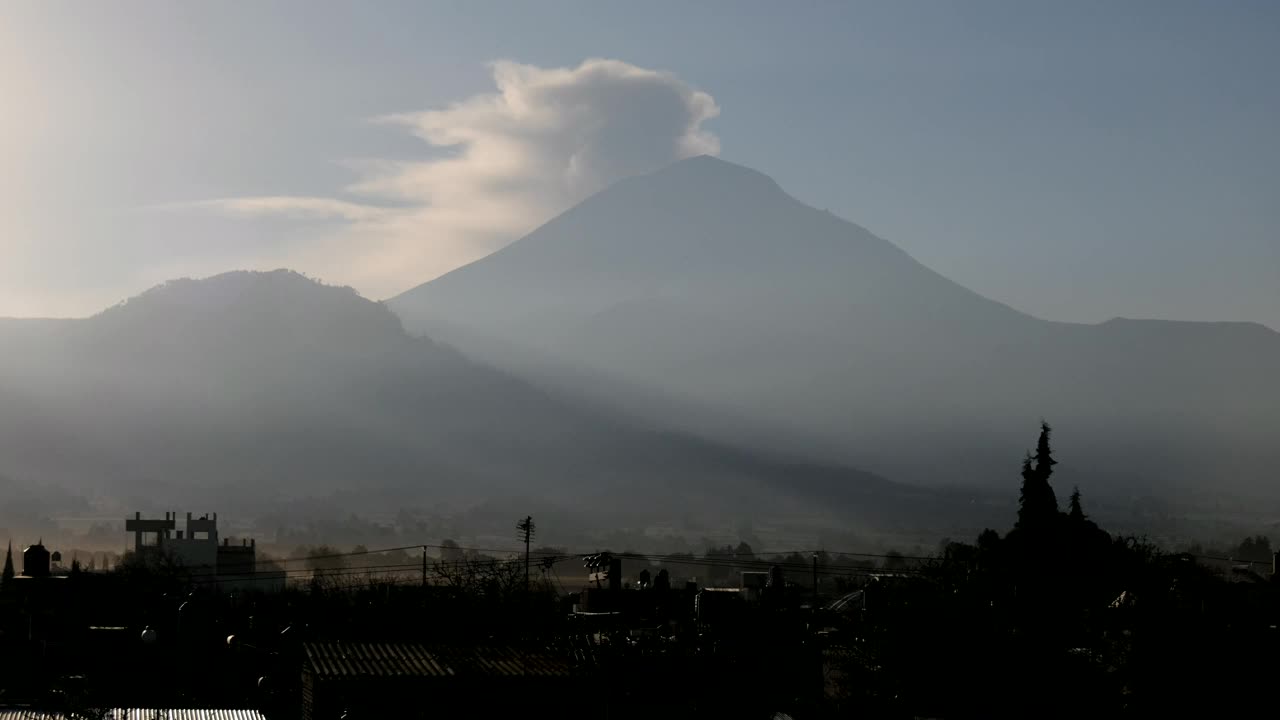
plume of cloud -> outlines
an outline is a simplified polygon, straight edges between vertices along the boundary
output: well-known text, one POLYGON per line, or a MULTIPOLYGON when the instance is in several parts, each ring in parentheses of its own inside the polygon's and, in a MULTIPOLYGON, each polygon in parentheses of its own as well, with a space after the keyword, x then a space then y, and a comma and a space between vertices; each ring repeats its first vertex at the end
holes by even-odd
POLYGON ((368 296, 381 297, 403 290, 492 252, 617 179, 654 170, 681 158, 719 152, 718 138, 702 126, 720 112, 713 98, 668 73, 645 69, 616 60, 590 59, 573 68, 545 68, 505 61, 492 63, 496 92, 477 95, 440 109, 378 117, 376 122, 408 131, 438 151, 428 160, 383 159, 359 165, 359 180, 345 189, 345 198, 272 196, 222 199, 200 203, 239 215, 278 215, 338 224, 298 257, 280 258, 282 263, 352 285, 368 296))
POLYGON ((324 197, 290 196, 257 196, 217 199, 167 206, 171 208, 213 208, 232 214, 250 217, 256 216, 275 215, 302 220, 340 220, 352 222, 367 222, 387 217, 396 211, 392 208, 377 207, 366 204, 324 197))

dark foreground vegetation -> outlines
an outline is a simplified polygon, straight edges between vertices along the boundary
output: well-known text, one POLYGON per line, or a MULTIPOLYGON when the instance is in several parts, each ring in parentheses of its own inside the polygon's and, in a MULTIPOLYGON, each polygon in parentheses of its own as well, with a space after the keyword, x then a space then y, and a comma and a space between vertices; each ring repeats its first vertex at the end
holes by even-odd
POLYGON ((1267 713, 1280 649, 1280 584, 1263 560, 1266 538, 1249 539, 1250 562, 1236 565, 1190 554, 1168 554, 1136 537, 1113 537, 1090 521, 1077 491, 1062 509, 1051 483, 1054 461, 1048 426, 1024 463, 1018 522, 1005 535, 988 529, 971 543, 949 543, 934 557, 855 557, 821 553, 757 557, 746 544, 710 549, 703 557, 595 553, 587 586, 566 587, 556 568, 569 554, 549 547, 522 557, 498 557, 450 545, 434 558, 376 551, 326 552, 280 561, 287 584, 270 592, 249 582, 219 584, 198 571, 131 560, 108 572, 74 568, 63 577, 22 578, 7 567, 0 588, 0 704, 69 717, 98 718, 109 707, 255 708, 269 718, 493 716, 521 713, 649 717, 739 716, 752 717, 1141 717, 1267 713))
POLYGON ((1054 462, 1045 425, 1035 454, 1025 461, 1018 523, 1005 536, 987 529, 973 544, 950 543, 940 558, 909 574, 868 584, 860 611, 836 621, 827 647, 838 709, 850 714, 947 717, 1143 717, 1226 716, 1247 711, 1274 712, 1268 689, 1280 665, 1280 587, 1271 563, 1212 567, 1217 558, 1164 552, 1136 537, 1112 537, 1086 517, 1078 491, 1071 495, 1066 512, 1060 511, 1050 480, 1054 462))

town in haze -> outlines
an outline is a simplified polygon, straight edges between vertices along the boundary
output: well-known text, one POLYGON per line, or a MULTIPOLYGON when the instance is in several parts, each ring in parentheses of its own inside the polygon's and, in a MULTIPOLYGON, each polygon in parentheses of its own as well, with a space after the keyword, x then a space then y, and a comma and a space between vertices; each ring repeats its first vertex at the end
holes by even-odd
POLYGON ((544 3, 159 3, 131 0, 115 4, 13 3, 0 8, 0 474, 0 720, 308 720, 510 716, 838 718, 1267 717, 1280 660, 1280 182, 1279 8, 1267 3, 969 4, 544 3))

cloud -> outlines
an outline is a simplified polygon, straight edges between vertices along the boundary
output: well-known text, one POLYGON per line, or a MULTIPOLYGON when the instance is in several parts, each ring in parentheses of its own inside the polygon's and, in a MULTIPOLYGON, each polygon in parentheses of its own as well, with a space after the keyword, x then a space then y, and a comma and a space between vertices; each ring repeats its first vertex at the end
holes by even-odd
POLYGON ((354 286, 370 297, 387 297, 494 251, 617 179, 652 171, 681 158, 719 152, 718 138, 702 126, 720 112, 713 98, 672 75, 613 60, 592 59, 572 68, 545 68, 505 61, 494 62, 492 68, 496 91, 467 98, 444 108, 375 118, 375 122, 413 134, 436 151, 432 160, 383 159, 359 164, 359 179, 343 190, 346 198, 271 196, 206 200, 197 205, 241 216, 272 215, 337 223, 336 229, 305 249, 293 248, 283 263, 354 286))
POLYGON ((176 206, 180 208, 207 208, 220 210, 232 214, 248 216, 278 215, 301 220, 342 220, 352 222, 367 222, 387 217, 396 211, 392 208, 376 207, 364 204, 323 197, 289 196, 259 196, 208 200, 176 206))

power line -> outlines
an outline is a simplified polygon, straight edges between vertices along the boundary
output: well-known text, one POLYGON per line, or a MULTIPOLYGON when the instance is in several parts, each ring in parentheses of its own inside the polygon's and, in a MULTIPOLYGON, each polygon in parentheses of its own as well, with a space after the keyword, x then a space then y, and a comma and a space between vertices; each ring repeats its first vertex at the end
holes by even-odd
MULTIPOLYGON (((276 559, 275 562, 300 562, 310 560, 336 558, 412 550, 424 548, 454 550, 467 552, 518 553, 519 549, 507 548, 487 548, 470 546, 427 544, 415 544, 415 545, 307 556, 276 559)), ((911 556, 893 553, 866 553, 817 549, 803 550, 760 550, 751 552, 755 556, 787 556, 796 555, 809 556, 816 552, 834 557, 842 556, 925 561, 936 560, 936 557, 922 556, 911 556)), ((529 554, 537 556, 556 555, 580 556, 599 552, 598 548, 587 551, 571 551, 565 550, 531 550, 529 554)), ((683 553, 667 554, 620 552, 613 555, 620 557, 638 557, 654 559, 677 557, 682 557, 683 553)))
MULTIPOLYGON (((298 569, 236 574, 205 573, 187 578, 196 584, 214 584, 262 582, 297 580, 307 578, 318 580, 358 576, 373 576, 377 573, 379 581, 400 584, 415 580, 410 574, 418 567, 418 563, 399 563, 351 568, 321 569, 298 569)), ((854 571, 826 569, 820 567, 816 574, 822 576, 850 576, 867 577, 883 575, 883 571, 859 567, 854 571)), ((474 565, 475 561, 460 561, 451 563, 439 563, 426 575, 431 580, 449 579, 457 576, 447 572, 446 568, 474 565)), ((553 565, 551 569, 562 591, 568 592, 553 565)), ((684 560, 673 564, 690 564, 706 567, 707 564, 694 560, 684 560)), ((908 569, 889 571, 895 574, 910 573, 908 569)), ((564 562, 574 557, 561 557, 564 562)), ((728 563, 719 567, 735 567, 728 563)))
POLYGON ((436 546, 418 544, 416 545, 404 546, 391 548, 353 551, 320 555, 310 555, 302 557, 276 558, 272 558, 272 562, 281 563, 303 562, 313 560, 330 559, 375 554, 380 554, 399 551, 403 551, 420 549, 426 547, 440 547, 436 546))
POLYGON ((1200 555, 1188 553, 1186 554, 1197 559, 1202 559, 1235 563, 1243 563, 1251 565, 1272 565, 1275 560, 1251 560, 1222 556, 1200 555))
MULTIPOLYGON (((791 569, 808 571, 811 567, 810 562, 790 562, 777 559, 759 558, 739 558, 718 556, 700 557, 684 554, 653 554, 632 553, 625 555, 614 555, 620 559, 643 560, 660 564, 697 565, 716 567, 747 567, 791 569)), ((829 574, 843 570, 854 571, 868 571, 876 568, 861 564, 837 564, 827 563, 818 565, 822 573, 829 574)), ((558 563, 572 560, 585 555, 584 553, 568 553, 554 554, 545 550, 541 561, 552 560, 558 563)), ((911 560, 911 557, 886 556, 887 559, 911 560)), ((481 561, 478 559, 464 559, 453 564, 481 561)), ((469 551, 481 551, 480 549, 459 547, 454 549, 469 551)), ((922 560, 934 560, 937 558, 918 558, 922 560)), ((901 568, 908 571, 917 570, 914 568, 901 568)))
MULTIPOLYGON (((692 565, 713 568, 775 568, 797 571, 810 571, 811 567, 809 562, 789 562, 779 558, 769 559, 758 555, 792 555, 819 552, 825 552, 829 557, 841 555, 890 559, 928 561, 937 559, 914 556, 889 555, 824 551, 762 551, 751 558, 738 558, 721 556, 699 557, 684 553, 666 554, 627 553, 616 555, 621 559, 645 560, 651 563, 679 565, 692 565)), ((255 564, 255 573, 268 574, 265 579, 278 578, 281 572, 287 577, 294 574, 328 575, 343 574, 361 574, 380 569, 400 569, 417 566, 417 562, 388 565, 375 565, 353 568, 309 568, 272 570, 261 566, 270 563, 279 566, 292 563, 375 555, 428 548, 478 553, 493 552, 515 554, 515 550, 444 545, 418 544, 386 548, 361 550, 302 557, 271 559, 255 564)), ((863 565, 827 564, 819 565, 819 575, 869 575, 873 569, 863 565)), ((529 550, 529 555, 538 555, 540 560, 558 563, 572 560, 590 553, 578 552, 572 553, 549 550, 538 551, 529 550)), ((511 558, 473 558, 450 561, 438 560, 435 564, 441 567, 460 567, 483 562, 511 562, 511 558)), ((188 574, 188 578, 195 580, 216 577, 228 582, 237 577, 246 577, 251 573, 227 574, 214 570, 188 574)), ((917 572, 919 568, 899 568, 894 572, 917 572)))
POLYGON ((194 582, 235 582, 261 579, 265 580, 296 578, 311 576, 319 578, 352 575, 368 574, 376 570, 386 571, 399 570, 407 572, 417 567, 417 563, 408 563, 355 568, 311 569, 299 569, 255 572, 251 573, 224 573, 210 572, 190 575, 186 577, 194 582))
POLYGON ((752 551, 757 555, 782 555, 786 556, 795 555, 810 555, 815 553, 833 556, 867 557, 872 558, 913 560, 924 561, 936 560, 938 556, 910 556, 892 552, 884 554, 830 550, 821 548, 817 549, 780 551, 773 550, 765 551, 752 551))
POLYGON ((565 587, 558 574, 558 572, 552 564, 551 570, 560 588, 562 593, 568 595, 569 593, 565 587))
MULTIPOLYGON (((309 562, 419 550, 423 551, 422 580, 444 578, 446 569, 514 561, 515 558, 491 558, 472 557, 448 561, 441 559, 434 562, 434 572, 426 572, 426 548, 474 553, 494 553, 517 554, 518 550, 435 544, 417 544, 387 548, 359 550, 261 561, 253 571, 245 573, 220 573, 215 570, 189 574, 185 577, 195 582, 246 582, 296 579, 310 575, 318 578, 368 575, 374 571, 405 572, 418 566, 417 562, 374 565, 360 567, 267 569, 260 566, 270 562, 278 567, 290 563, 309 562)), ((932 557, 822 550, 763 551, 755 551, 749 559, 718 555, 699 557, 686 553, 665 554, 628 552, 614 554, 621 559, 642 560, 651 563, 724 569, 761 568, 808 572, 814 570, 809 562, 788 561, 783 558, 824 553, 828 558, 857 557, 923 562, 938 561, 938 557, 932 557)), ((531 556, 538 556, 543 563, 549 562, 562 591, 567 591, 554 566, 592 553, 561 550, 533 550, 526 547, 526 587, 528 582, 527 567, 531 556)), ((816 575, 873 576, 884 572, 863 564, 834 564, 829 562, 818 566, 816 575)), ((1202 560, 1245 563, 1251 566, 1271 564, 1263 560, 1246 560, 1224 556, 1188 554, 1202 560)), ((897 574, 922 572, 923 567, 893 568, 897 574)), ((529 517, 528 541, 532 541, 532 523, 529 517)), ((518 528, 524 532, 524 520, 518 528)))
MULTIPOLYGON (((195 573, 187 573, 184 577, 197 580, 212 577, 227 579, 238 577, 249 577, 255 574, 273 576, 304 576, 308 574, 323 576, 338 574, 361 574, 373 570, 418 568, 419 562, 413 562, 349 567, 274 569, 259 567, 249 572, 220 572, 210 569, 195 573)), ((510 563, 514 559, 491 559, 487 560, 471 559, 464 559, 456 561, 438 561, 434 563, 436 568, 457 568, 487 564, 510 563)), ((570 556, 563 559, 572 559, 570 556)))

